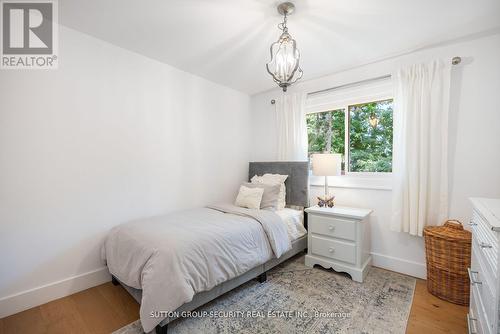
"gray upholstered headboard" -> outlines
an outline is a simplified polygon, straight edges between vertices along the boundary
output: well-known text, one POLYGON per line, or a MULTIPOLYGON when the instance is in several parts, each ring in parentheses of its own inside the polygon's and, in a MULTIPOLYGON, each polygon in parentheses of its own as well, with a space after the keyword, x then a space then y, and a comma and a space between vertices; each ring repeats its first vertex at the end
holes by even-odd
POLYGON ((249 162, 249 181, 255 174, 260 176, 266 173, 288 175, 286 182, 285 180, 286 192, 286 204, 291 205, 304 207, 308 207, 308 185, 309 163, 306 161, 281 161, 277 162, 249 162))

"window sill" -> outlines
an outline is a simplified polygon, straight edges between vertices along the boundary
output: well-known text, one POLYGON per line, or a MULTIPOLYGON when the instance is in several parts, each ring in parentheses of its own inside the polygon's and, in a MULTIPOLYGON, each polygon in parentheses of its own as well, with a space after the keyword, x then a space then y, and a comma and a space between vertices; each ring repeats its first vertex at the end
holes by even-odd
MULTIPOLYGON (((346 176, 337 176, 329 177, 328 182, 329 188, 339 188, 358 189, 375 190, 392 191, 392 175, 386 176, 358 176, 348 175, 346 176)), ((324 187, 324 177, 310 176, 309 181, 311 187, 324 187)))

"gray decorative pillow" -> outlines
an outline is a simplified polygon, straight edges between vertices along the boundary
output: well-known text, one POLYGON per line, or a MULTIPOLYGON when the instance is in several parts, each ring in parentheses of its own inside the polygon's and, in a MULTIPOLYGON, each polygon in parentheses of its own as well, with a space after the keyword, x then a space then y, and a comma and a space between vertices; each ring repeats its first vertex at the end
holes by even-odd
POLYGON ((241 184, 248 188, 259 188, 264 190, 260 206, 261 209, 272 209, 276 210, 279 204, 280 184, 272 185, 266 184, 246 183, 241 184))

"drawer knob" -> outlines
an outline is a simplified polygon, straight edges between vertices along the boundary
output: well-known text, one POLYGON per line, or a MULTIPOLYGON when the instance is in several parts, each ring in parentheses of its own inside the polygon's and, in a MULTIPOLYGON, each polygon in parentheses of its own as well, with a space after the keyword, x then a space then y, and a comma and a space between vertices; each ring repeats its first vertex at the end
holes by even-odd
POLYGON ((335 229, 335 226, 331 225, 329 225, 329 230, 332 231, 335 229))
POLYGON ((483 248, 492 248, 492 245, 488 243, 484 242, 480 242, 480 247, 483 248))
POLYGON ((482 283, 481 281, 477 281, 474 277, 473 275, 478 273, 477 271, 473 271, 469 268, 467 268, 468 273, 471 285, 479 284, 483 284, 482 283))
POLYGON ((328 249, 330 253, 332 253, 336 250, 332 247, 331 247, 328 249))

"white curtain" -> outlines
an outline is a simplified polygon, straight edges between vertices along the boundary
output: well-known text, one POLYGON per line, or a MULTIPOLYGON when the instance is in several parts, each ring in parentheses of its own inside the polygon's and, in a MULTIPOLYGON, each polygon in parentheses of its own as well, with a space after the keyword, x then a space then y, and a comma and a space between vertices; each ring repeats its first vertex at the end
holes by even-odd
POLYGON ((307 135, 307 127, 306 122, 305 105, 307 93, 295 93, 293 94, 283 94, 281 98, 276 101, 276 116, 278 143, 278 160, 291 161, 306 161, 308 148, 307 135))
POLYGON ((450 79, 450 73, 451 63, 437 60, 429 63, 415 65, 399 70, 396 76, 396 86, 394 116, 394 139, 393 168, 394 183, 393 194, 393 215, 391 225, 391 230, 422 236, 424 227, 428 225, 440 225, 447 218, 448 210, 448 167, 447 162, 448 154, 447 150, 450 79))

